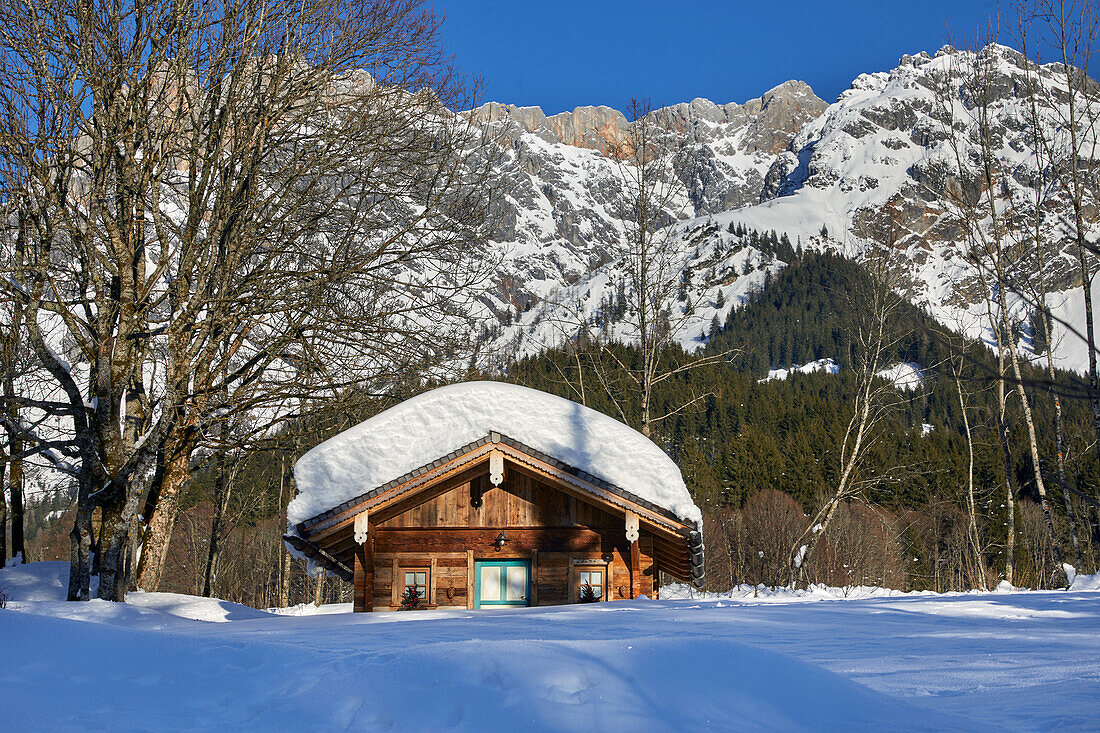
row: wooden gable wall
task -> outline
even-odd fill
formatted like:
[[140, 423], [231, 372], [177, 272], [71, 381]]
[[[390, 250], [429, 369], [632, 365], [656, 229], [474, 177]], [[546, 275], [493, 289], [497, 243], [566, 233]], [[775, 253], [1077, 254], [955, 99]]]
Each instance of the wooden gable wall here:
[[[575, 592], [572, 583], [574, 565], [609, 558], [610, 600], [631, 597], [630, 556], [623, 515], [613, 514], [519, 472], [510, 471], [501, 487], [492, 487], [483, 475], [374, 525], [374, 563], [373, 602], [376, 610], [387, 610], [397, 606], [399, 594], [393, 583], [403, 567], [431, 567], [436, 607], [472, 607], [473, 566], [474, 560], [531, 559], [533, 606], [570, 603]], [[641, 575], [639, 592], [653, 596], [656, 572], [652, 535], [643, 528], [639, 540]], [[498, 552], [491, 543], [501, 530], [511, 540]], [[482, 507], [473, 507], [470, 490], [481, 491]]]

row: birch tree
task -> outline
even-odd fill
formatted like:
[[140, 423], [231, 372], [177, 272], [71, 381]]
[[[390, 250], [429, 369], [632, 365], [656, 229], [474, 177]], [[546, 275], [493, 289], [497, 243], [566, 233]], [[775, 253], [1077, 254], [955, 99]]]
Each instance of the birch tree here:
[[845, 429], [837, 459], [837, 478], [835, 486], [790, 548], [788, 559], [789, 581], [794, 588], [807, 585], [807, 568], [821, 540], [825, 537], [840, 507], [847, 501], [861, 497], [871, 487], [899, 479], [904, 467], [878, 475], [864, 475], [866, 456], [881, 436], [881, 429], [898, 401], [895, 385], [880, 375], [893, 355], [899, 336], [894, 319], [903, 301], [897, 292], [905, 287], [906, 279], [904, 271], [891, 257], [896, 242], [892, 240], [871, 248], [862, 260], [872, 278], [870, 292], [846, 295], [859, 298], [859, 306], [853, 311], [861, 315], [851, 335], [851, 342], [856, 353], [852, 363], [855, 374], [855, 384], [850, 404], [851, 414]]
[[[1057, 379], [1054, 360], [1054, 351], [1057, 346], [1053, 319], [1048, 302], [1048, 282], [1051, 278], [1051, 266], [1060, 256], [1060, 241], [1050, 242], [1046, 232], [1048, 212], [1057, 206], [1060, 182], [1051, 159], [1052, 146], [1041, 142], [1047, 135], [1047, 126], [1037, 101], [1043, 96], [1043, 87], [1039, 78], [1039, 66], [1026, 63], [1028, 125], [1035, 143], [1035, 172], [1027, 191], [1028, 233], [1032, 239], [1035, 277], [1029, 280], [1033, 305], [1032, 330], [1032, 344], [1040, 343], [1044, 345], [1043, 353], [1035, 355], [1044, 357], [1049, 385], [1048, 389], [1054, 405], [1055, 453], [1056, 478], [1063, 498], [1076, 567], [1081, 567], [1083, 561], [1075, 511], [1066, 474], [1066, 441], [1061, 396], [1055, 386]], [[1022, 50], [1026, 57], [1028, 50], [1027, 41], [1030, 29], [1027, 16], [1021, 13], [1021, 28]], [[1078, 242], [1078, 264], [1081, 262], [1081, 246]], [[1095, 387], [1094, 376], [1090, 375], [1091, 387]]]
[[998, 69], [998, 49], [992, 44], [982, 49], [959, 55], [937, 84], [937, 102], [954, 176], [944, 187], [946, 203], [965, 235], [966, 259], [974, 269], [974, 278], [983, 292], [989, 328], [996, 345], [1001, 372], [998, 376], [1002, 449], [1005, 455], [1005, 480], [1008, 487], [1009, 543], [1006, 577], [1011, 583], [1014, 524], [1010, 461], [1004, 385], [1007, 381], [1018, 399], [1027, 436], [1034, 483], [1039, 497], [1049, 543], [1058, 569], [1052, 583], [1064, 583], [1060, 551], [1043, 474], [1035, 422], [1021, 367], [1021, 358], [1014, 336], [1016, 332], [1010, 313], [1009, 293], [1017, 295], [1025, 291], [1019, 284], [1029, 252], [1026, 211], [1020, 209], [1021, 198], [997, 153], [999, 149], [993, 108], [994, 82]]

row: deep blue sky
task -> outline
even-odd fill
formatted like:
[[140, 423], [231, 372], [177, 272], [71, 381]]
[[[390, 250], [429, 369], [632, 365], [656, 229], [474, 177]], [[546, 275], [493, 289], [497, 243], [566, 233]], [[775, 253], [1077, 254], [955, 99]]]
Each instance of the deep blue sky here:
[[[994, 0], [922, 0], [916, 3], [893, 0], [768, 0], [719, 2], [711, 0], [586, 0], [429, 0], [445, 18], [441, 36], [463, 71], [482, 77], [486, 87], [482, 100], [541, 106], [548, 115], [588, 104], [603, 104], [622, 109], [631, 96], [648, 96], [656, 107], [704, 96], [718, 103], [743, 102], [790, 78], [809, 82], [819, 96], [831, 103], [859, 73], [893, 69], [902, 53], [936, 52], [948, 35], [972, 37], [997, 12]], [[1002, 35], [1001, 42], [1012, 45], [1011, 35]]]

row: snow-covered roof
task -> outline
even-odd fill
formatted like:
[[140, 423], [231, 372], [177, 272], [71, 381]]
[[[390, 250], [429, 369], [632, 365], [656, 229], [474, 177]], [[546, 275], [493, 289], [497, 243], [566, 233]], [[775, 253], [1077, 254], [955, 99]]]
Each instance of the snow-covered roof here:
[[311, 449], [296, 462], [294, 473], [299, 494], [286, 508], [290, 528], [495, 432], [500, 433], [670, 511], [685, 522], [701, 522], [701, 512], [692, 500], [675, 463], [654, 442], [615, 419], [564, 398], [516, 385], [494, 382], [468, 382], [437, 388], [401, 403], [341, 433]]

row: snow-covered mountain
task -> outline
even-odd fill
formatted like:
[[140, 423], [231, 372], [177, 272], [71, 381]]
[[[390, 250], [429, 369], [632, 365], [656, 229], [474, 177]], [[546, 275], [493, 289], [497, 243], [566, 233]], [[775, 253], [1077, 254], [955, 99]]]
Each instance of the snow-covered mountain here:
[[[745, 104], [718, 105], [703, 99], [654, 111], [651, 118], [675, 140], [688, 163], [675, 171], [685, 185], [681, 219], [673, 225], [694, 311], [678, 339], [687, 348], [702, 345], [715, 314], [721, 319], [783, 261], [731, 233], [731, 226], [786, 233], [790, 241], [855, 256], [888, 236], [915, 278], [911, 298], [945, 323], [980, 336], [985, 291], [966, 259], [964, 238], [939, 199], [952, 159], [934, 89], [937, 80], [973, 61], [973, 54], [944, 46], [936, 55], [903, 56], [894, 70], [860, 75], [833, 105], [826, 105], [802, 82], [790, 81]], [[589, 107], [548, 117], [539, 110], [491, 103], [476, 110], [474, 115], [502, 132], [506, 147], [497, 176], [507, 195], [498, 204], [499, 223], [492, 237], [502, 262], [490, 307], [501, 321], [493, 342], [508, 354], [531, 353], [577, 333], [581, 318], [623, 338], [630, 338], [608, 317], [623, 279], [618, 262], [611, 261], [612, 244], [623, 234], [615, 216], [615, 162], [609, 156], [629, 128], [625, 116], [607, 107]], [[1012, 177], [1025, 183], [1035, 170], [1035, 146], [1026, 126], [1026, 59], [1014, 50], [996, 44], [985, 49], [994, 69], [992, 110], [998, 157]], [[1071, 259], [1063, 257], [1048, 271], [1049, 305], [1057, 317], [1083, 327], [1080, 283]], [[1088, 361], [1084, 343], [1062, 326], [1054, 341], [1062, 366], [1081, 370]], [[954, 123], [965, 126], [969, 101], [957, 85], [959, 116]], [[1014, 319], [1026, 321], [1030, 306], [1016, 298]], [[1043, 84], [1056, 84], [1048, 68], [1037, 70]]]
[[[501, 193], [494, 208], [495, 228], [491, 235], [492, 245], [501, 263], [490, 308], [500, 318], [545, 300], [561, 288], [595, 275], [611, 258], [612, 245], [623, 235], [616, 215], [616, 164], [608, 154], [622, 143], [629, 124], [621, 112], [605, 107], [585, 107], [548, 117], [539, 109], [489, 103], [473, 111], [475, 120], [487, 122], [500, 137], [503, 151], [496, 165], [494, 181]], [[683, 154], [684, 211], [691, 217], [737, 209], [758, 202], [768, 171], [806, 123], [816, 118], [826, 106], [805, 83], [790, 81], [745, 104], [717, 105], [703, 98], [651, 112], [656, 123], [674, 137]]]

